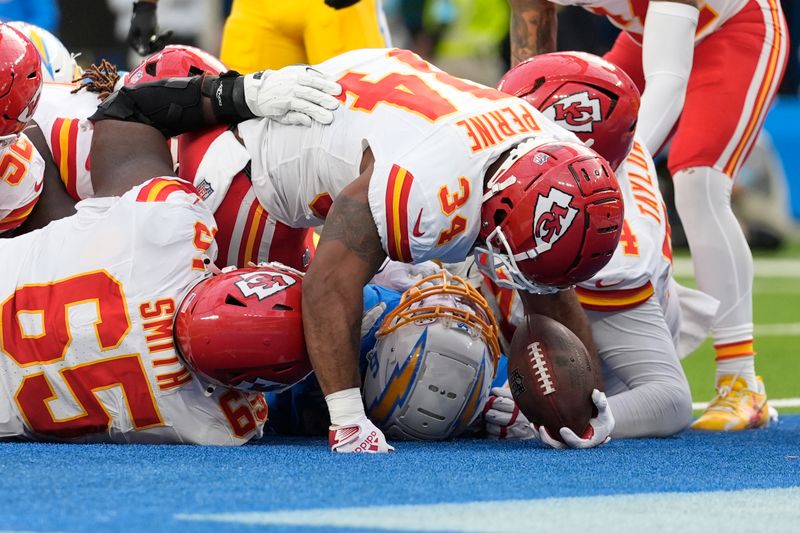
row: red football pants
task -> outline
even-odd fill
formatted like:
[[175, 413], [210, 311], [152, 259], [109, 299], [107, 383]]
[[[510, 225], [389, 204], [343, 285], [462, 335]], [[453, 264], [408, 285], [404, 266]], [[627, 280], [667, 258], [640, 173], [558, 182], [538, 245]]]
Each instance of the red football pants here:
[[[709, 166], [734, 178], [746, 160], [760, 131], [771, 103], [779, 87], [787, 63], [788, 29], [778, 0], [750, 0], [739, 12], [695, 46], [692, 72], [689, 79], [684, 109], [674, 131], [668, 157], [668, 166], [672, 174], [690, 167]], [[612, 49], [605, 55], [606, 59], [622, 68], [630, 75], [641, 91], [645, 84], [642, 66], [641, 46], [626, 33], [621, 32]]]

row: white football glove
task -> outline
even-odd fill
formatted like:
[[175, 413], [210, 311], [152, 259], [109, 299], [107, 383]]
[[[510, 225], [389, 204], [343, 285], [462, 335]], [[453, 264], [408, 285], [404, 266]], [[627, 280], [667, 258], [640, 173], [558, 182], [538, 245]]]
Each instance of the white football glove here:
[[381, 301], [363, 314], [360, 331], [360, 338], [364, 338], [375, 325], [387, 308], [386, 302]]
[[526, 440], [536, 437], [534, 428], [516, 404], [509, 389], [504, 387], [491, 388], [490, 395], [484, 408], [485, 431], [493, 438], [504, 440]]
[[441, 271], [441, 267], [432, 261], [428, 261], [418, 264], [411, 264], [388, 260], [386, 262], [376, 275], [372, 278], [371, 283], [400, 292], [404, 292], [426, 277], [433, 275]]
[[312, 119], [324, 124], [330, 124], [333, 120], [333, 112], [341, 104], [335, 96], [340, 94], [343, 88], [337, 83], [326, 78], [323, 74], [306, 65], [293, 65], [274, 71], [258, 72], [244, 76], [244, 94], [247, 105], [251, 112], [257, 116], [271, 119], [287, 125], [311, 126]]
[[394, 447], [388, 444], [381, 430], [377, 427], [364, 415], [352, 423], [343, 425], [329, 427], [329, 444], [332, 451], [342, 453], [385, 453], [394, 451]]
[[559, 449], [570, 448], [590, 448], [599, 446], [612, 440], [610, 435], [614, 428], [615, 424], [614, 418], [608, 405], [608, 400], [604, 393], [594, 388], [592, 395], [592, 400], [598, 411], [598, 415], [590, 420], [588, 430], [589, 434], [586, 438], [582, 438], [575, 434], [571, 429], [564, 427], [559, 430], [560, 435], [564, 442], [557, 440], [551, 436], [544, 426], [538, 427], [534, 426], [536, 432], [534, 436], [538, 440], [548, 446]]

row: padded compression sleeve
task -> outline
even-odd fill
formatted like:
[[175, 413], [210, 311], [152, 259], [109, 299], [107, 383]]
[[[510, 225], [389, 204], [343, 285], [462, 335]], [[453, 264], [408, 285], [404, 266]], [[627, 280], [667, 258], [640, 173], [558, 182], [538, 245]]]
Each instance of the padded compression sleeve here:
[[187, 131], [201, 128], [205, 125], [202, 106], [202, 75], [188, 78], [170, 78], [133, 86], [122, 87], [98, 106], [98, 110], [89, 119], [95, 121], [113, 119], [141, 123], [155, 127], [166, 137], [171, 137]]
[[[198, 76], [182, 78], [169, 78], [139, 85], [122, 87], [98, 106], [98, 110], [89, 118], [94, 121], [112, 119], [142, 123], [156, 128], [166, 137], [172, 137], [189, 131], [193, 131], [214, 123], [235, 124], [254, 117], [244, 100], [242, 77], [232, 71], [221, 76]], [[204, 114], [203, 97], [209, 97], [213, 118]]]
[[692, 67], [696, 28], [699, 14], [698, 9], [692, 6], [674, 2], [650, 1], [644, 28], [642, 50], [642, 63], [645, 80], [645, 88], [642, 96], [639, 117], [638, 133], [651, 153], [656, 154], [666, 140], [683, 109], [688, 82]]

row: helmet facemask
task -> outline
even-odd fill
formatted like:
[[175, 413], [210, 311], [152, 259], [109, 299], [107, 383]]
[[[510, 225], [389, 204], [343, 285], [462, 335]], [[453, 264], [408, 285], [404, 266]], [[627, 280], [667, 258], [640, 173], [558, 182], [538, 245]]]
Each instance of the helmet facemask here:
[[379, 332], [376, 347], [368, 356], [369, 365], [364, 380], [364, 394], [368, 415], [391, 436], [397, 438], [439, 440], [455, 436], [467, 429], [480, 413], [488, 395], [499, 354], [498, 329], [484, 298], [465, 281], [442, 270], [442, 273], [424, 279], [405, 293], [399, 306], [387, 316]]

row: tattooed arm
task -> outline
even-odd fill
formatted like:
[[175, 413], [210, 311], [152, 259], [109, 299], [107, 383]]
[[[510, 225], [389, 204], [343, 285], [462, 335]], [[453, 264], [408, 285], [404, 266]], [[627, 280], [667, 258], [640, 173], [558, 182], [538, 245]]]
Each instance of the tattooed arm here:
[[547, 0], [509, 0], [511, 7], [511, 24], [510, 33], [511, 55], [511, 67], [515, 66], [519, 63], [535, 55], [556, 51], [556, 36], [557, 26], [555, 5]]
[[[307, 350], [322, 390], [326, 395], [359, 386], [358, 351], [363, 304], [363, 287], [375, 274], [385, 258], [378, 232], [369, 207], [368, 190], [372, 167], [370, 162], [358, 178], [346, 187], [336, 198], [326, 220], [314, 259], [303, 282], [303, 321]], [[364, 160], [371, 160], [369, 149]]]

